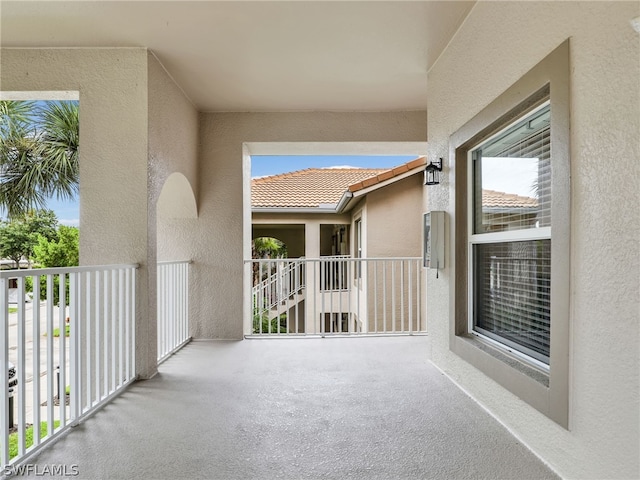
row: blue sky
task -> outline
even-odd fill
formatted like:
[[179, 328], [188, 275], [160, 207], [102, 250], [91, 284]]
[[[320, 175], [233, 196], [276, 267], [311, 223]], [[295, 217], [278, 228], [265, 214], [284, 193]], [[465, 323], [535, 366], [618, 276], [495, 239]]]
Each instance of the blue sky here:
[[64, 225], [77, 226], [79, 225], [79, 204], [78, 199], [62, 201], [54, 198], [47, 201], [47, 208], [52, 210], [56, 213], [59, 223]]
[[348, 166], [364, 168], [390, 168], [407, 162], [416, 158], [418, 155], [404, 156], [336, 156], [307, 155], [303, 156], [252, 156], [252, 169], [251, 176], [256, 177], [276, 174], [299, 170], [307, 168], [318, 168], [340, 166]]
[[[338, 166], [348, 166], [364, 168], [390, 168], [417, 158], [417, 155], [407, 156], [333, 156], [308, 155], [304, 156], [252, 156], [252, 177], [271, 175], [309, 168], [318, 168]], [[59, 201], [54, 198], [47, 201], [47, 208], [54, 210], [61, 224], [78, 226], [79, 220], [79, 204], [78, 200], [68, 201]]]

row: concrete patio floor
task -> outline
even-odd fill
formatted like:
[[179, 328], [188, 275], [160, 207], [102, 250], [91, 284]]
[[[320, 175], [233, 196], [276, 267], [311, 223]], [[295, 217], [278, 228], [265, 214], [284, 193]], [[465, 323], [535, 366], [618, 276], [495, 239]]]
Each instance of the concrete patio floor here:
[[139, 382], [31, 461], [41, 467], [48, 465], [77, 465], [78, 479], [546, 479], [558, 477], [427, 360], [429, 337], [402, 337], [244, 340], [236, 342], [194, 341], [163, 364], [158, 375], [151, 380]]

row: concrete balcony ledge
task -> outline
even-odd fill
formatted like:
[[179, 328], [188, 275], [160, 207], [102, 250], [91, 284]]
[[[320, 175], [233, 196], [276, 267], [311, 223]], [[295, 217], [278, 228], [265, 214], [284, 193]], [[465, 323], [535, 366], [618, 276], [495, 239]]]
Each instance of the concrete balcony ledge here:
[[427, 360], [428, 336], [282, 340], [194, 341], [160, 366], [160, 373], [149, 381], [140, 381], [30, 462], [39, 465], [77, 465], [78, 479], [197, 479], [543, 479], [558, 477]]

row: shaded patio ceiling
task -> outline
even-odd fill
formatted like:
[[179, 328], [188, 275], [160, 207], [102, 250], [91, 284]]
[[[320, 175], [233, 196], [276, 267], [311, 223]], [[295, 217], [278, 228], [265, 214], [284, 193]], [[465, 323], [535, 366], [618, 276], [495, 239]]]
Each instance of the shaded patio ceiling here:
[[201, 111], [384, 111], [425, 109], [427, 73], [473, 6], [474, 1], [360, 2], [319, 2], [145, 1], [3, 1], [1, 9], [1, 46], [6, 47], [147, 47], [153, 52], [197, 108]]

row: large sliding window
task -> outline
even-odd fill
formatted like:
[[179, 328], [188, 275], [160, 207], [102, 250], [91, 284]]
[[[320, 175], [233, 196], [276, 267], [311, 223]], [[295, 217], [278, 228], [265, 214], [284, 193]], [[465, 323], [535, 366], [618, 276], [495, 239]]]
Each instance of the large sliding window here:
[[486, 140], [469, 150], [469, 257], [469, 313], [470, 331], [502, 345], [527, 357], [544, 366], [549, 364], [551, 321], [551, 178], [552, 162], [550, 132], [551, 108], [547, 99]]

